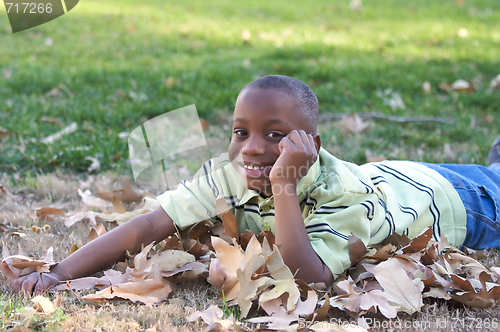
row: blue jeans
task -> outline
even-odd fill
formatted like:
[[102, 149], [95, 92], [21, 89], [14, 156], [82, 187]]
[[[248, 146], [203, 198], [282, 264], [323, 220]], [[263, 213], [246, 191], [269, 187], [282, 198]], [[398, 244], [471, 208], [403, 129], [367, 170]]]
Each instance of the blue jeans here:
[[465, 240], [463, 246], [474, 249], [480, 250], [495, 247], [500, 248], [500, 163], [494, 163], [488, 167], [480, 165], [440, 164], [421, 163], [424, 165], [435, 170], [447, 179], [452, 184], [462, 200], [466, 211], [467, 219], [467, 231]]

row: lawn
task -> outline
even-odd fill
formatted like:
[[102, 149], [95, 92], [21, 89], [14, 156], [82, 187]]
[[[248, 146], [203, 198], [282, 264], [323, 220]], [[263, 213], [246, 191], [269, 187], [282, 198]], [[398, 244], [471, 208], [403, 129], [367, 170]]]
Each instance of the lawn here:
[[[0, 183], [27, 196], [23, 201], [24, 207], [76, 200], [73, 187], [64, 189], [45, 188], [45, 174], [56, 172], [62, 178], [85, 177], [94, 157], [100, 162], [100, 168], [92, 172], [109, 172], [109, 177], [131, 174], [126, 135], [146, 121], [171, 110], [195, 104], [200, 116], [209, 122], [208, 137], [222, 143], [209, 146], [212, 151], [222, 151], [229, 141], [232, 110], [238, 93], [245, 84], [264, 74], [281, 74], [295, 77], [309, 84], [318, 96], [322, 121], [319, 128], [324, 146], [341, 159], [361, 164], [375, 156], [431, 162], [485, 163], [490, 144], [500, 133], [500, 90], [491, 91], [489, 82], [500, 73], [498, 53], [500, 46], [500, 3], [496, 0], [395, 0], [363, 1], [361, 10], [352, 10], [348, 0], [276, 1], [150, 1], [142, 3], [128, 0], [112, 1], [84, 0], [63, 17], [23, 32], [12, 34], [4, 7], [0, 5]], [[363, 132], [355, 134], [347, 132], [339, 114], [357, 113], [369, 125]], [[4, 221], [16, 226], [31, 227], [33, 220], [23, 217], [21, 212], [0, 207]], [[75, 131], [50, 144], [42, 143], [43, 139], [74, 123], [78, 124]], [[475, 87], [466, 93], [444, 88], [461, 78]], [[433, 117], [447, 122], [428, 121], [398, 122], [390, 118]], [[404, 107], [389, 104], [393, 92], [402, 99]], [[151, 319], [139, 318], [141, 330], [150, 326]], [[10, 294], [9, 299], [1, 298], [0, 303], [24, 301]], [[31, 249], [51, 246], [40, 238]], [[9, 244], [25, 241], [8, 238]], [[110, 318], [122, 309], [111, 309]], [[386, 118], [368, 117], [374, 112]], [[78, 205], [67, 208], [76, 211]]]
[[[16, 34], [8, 33], [8, 20], [5, 14], [0, 15], [0, 25], [4, 32], [0, 36], [0, 125], [11, 134], [0, 140], [2, 153], [0, 171], [10, 174], [31, 174], [61, 169], [66, 172], [85, 172], [92, 162], [84, 157], [95, 157], [100, 161], [102, 169], [129, 173], [127, 141], [118, 133], [128, 133], [146, 120], [186, 105], [195, 104], [200, 115], [212, 123], [228, 122], [238, 92], [248, 82], [262, 75], [275, 73], [294, 76], [310, 84], [318, 96], [321, 113], [378, 113], [397, 116], [433, 116], [453, 121], [454, 125], [430, 122], [395, 123], [387, 120], [373, 120], [369, 129], [360, 136], [342, 135], [332, 120], [320, 129], [326, 146], [343, 159], [359, 163], [366, 162], [366, 150], [393, 159], [407, 159], [434, 162], [484, 163], [490, 142], [497, 137], [500, 120], [495, 114], [500, 104], [498, 93], [488, 93], [489, 81], [499, 73], [496, 51], [500, 42], [500, 34], [495, 27], [500, 15], [497, 1], [394, 1], [364, 2], [362, 11], [350, 10], [348, 1], [275, 2], [253, 1], [236, 3], [193, 1], [150, 1], [146, 4], [129, 1], [86, 1], [64, 16], [44, 25]], [[469, 94], [448, 92], [439, 88], [441, 83], [452, 83], [459, 79], [474, 82], [477, 90]], [[75, 132], [52, 144], [42, 144], [41, 140], [73, 122], [79, 125]], [[406, 107], [393, 109], [376, 93], [391, 89], [401, 97]], [[450, 143], [452, 153], [443, 154], [443, 146]], [[426, 94], [421, 85], [430, 82], [430, 93]], [[466, 29], [466, 36], [458, 33], [460, 29]], [[229, 138], [229, 130], [220, 131]]]

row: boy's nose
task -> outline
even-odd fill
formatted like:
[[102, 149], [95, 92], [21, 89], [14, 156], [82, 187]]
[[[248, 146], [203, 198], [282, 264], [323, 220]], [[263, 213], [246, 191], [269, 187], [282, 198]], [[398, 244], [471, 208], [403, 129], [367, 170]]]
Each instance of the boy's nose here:
[[265, 150], [264, 142], [258, 137], [254, 136], [250, 136], [246, 141], [245, 139], [245, 143], [242, 147], [242, 154], [247, 155], [251, 155], [264, 154]]

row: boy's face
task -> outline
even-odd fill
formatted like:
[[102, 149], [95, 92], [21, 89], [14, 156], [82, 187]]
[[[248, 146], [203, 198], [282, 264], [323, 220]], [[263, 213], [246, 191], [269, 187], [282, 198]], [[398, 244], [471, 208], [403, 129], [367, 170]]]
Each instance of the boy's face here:
[[234, 113], [232, 139], [228, 149], [229, 157], [234, 168], [240, 175], [246, 187], [257, 191], [263, 196], [267, 197], [272, 195], [271, 186], [269, 176], [271, 169], [280, 154], [278, 147], [280, 140], [293, 130], [305, 130], [307, 134], [311, 131], [309, 124], [302, 113], [295, 109], [293, 99], [278, 90], [268, 89], [258, 89], [248, 88], [240, 94], [237, 100]]

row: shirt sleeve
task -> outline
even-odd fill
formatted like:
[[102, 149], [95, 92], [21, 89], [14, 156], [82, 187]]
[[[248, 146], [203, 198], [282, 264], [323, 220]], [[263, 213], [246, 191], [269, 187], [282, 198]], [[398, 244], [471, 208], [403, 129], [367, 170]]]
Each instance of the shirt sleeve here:
[[330, 270], [334, 279], [351, 266], [348, 245], [348, 237], [352, 233], [362, 240], [365, 245], [368, 245], [371, 233], [375, 232], [378, 227], [377, 224], [384, 222], [385, 214], [378, 202], [378, 196], [374, 193], [345, 192], [331, 201], [320, 203], [321, 197], [329, 197], [324, 193], [313, 192], [311, 196], [316, 196], [318, 204], [312, 208], [309, 214], [305, 219], [305, 224], [309, 239], [315, 252]]
[[216, 217], [215, 203], [216, 199], [219, 195], [227, 196], [230, 190], [224, 173], [230, 164], [222, 154], [220, 157], [209, 160], [203, 164], [194, 176], [192, 181], [181, 181], [176, 189], [167, 191], [159, 196], [157, 198], [163, 208], [180, 229], [184, 229], [201, 221]]

